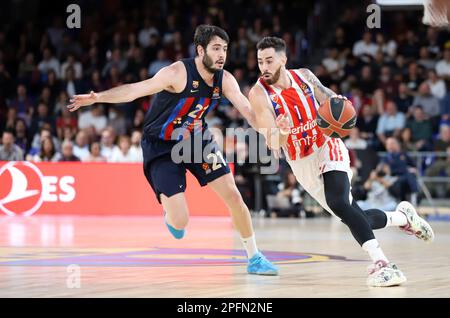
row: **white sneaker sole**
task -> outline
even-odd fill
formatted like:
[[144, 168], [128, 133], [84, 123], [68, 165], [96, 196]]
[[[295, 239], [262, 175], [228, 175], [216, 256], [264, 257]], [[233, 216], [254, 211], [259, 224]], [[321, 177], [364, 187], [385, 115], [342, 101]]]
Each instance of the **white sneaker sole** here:
[[398, 272], [393, 275], [392, 276], [389, 280], [381, 282], [372, 281], [371, 277], [370, 276], [367, 280], [367, 285], [370, 287], [389, 287], [401, 285], [407, 281], [406, 277], [400, 272]]
[[406, 201], [401, 201], [397, 207], [396, 210], [401, 212], [405, 214], [410, 224], [412, 229], [415, 233], [414, 235], [418, 238], [426, 242], [431, 243], [434, 239], [434, 233], [431, 226], [423, 218], [419, 216], [412, 204]]

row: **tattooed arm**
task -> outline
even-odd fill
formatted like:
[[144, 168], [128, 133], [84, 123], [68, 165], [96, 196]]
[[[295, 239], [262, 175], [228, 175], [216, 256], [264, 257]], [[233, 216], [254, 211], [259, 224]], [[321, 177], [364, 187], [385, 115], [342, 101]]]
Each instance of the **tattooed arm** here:
[[299, 70], [302, 75], [313, 85], [315, 98], [316, 98], [320, 105], [323, 102], [333, 96], [337, 96], [337, 94], [330, 89], [324, 86], [320, 81], [309, 69], [305, 68], [302, 68]]

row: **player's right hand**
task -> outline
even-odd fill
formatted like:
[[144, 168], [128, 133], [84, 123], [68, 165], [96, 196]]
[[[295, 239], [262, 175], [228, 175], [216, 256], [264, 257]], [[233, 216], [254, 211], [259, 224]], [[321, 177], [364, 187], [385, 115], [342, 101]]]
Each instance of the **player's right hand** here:
[[67, 107], [71, 113], [77, 110], [81, 107], [90, 105], [96, 103], [98, 100], [98, 94], [93, 91], [92, 90], [89, 94], [85, 94], [75, 95], [70, 99], [71, 104], [67, 106]]
[[282, 134], [286, 135], [290, 133], [290, 122], [288, 117], [286, 113], [284, 114], [280, 114], [276, 119], [276, 124], [282, 133]]

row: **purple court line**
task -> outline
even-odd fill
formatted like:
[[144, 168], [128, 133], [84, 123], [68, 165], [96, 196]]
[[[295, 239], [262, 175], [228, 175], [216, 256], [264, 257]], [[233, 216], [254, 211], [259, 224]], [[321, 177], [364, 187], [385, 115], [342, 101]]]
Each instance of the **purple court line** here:
[[[209, 259], [208, 256], [245, 256], [245, 252], [241, 250], [209, 249], [190, 249], [168, 248], [155, 248], [158, 250], [138, 251], [129, 251], [114, 253], [83, 255], [72, 257], [65, 257], [48, 259], [41, 259], [21, 260], [6, 262], [0, 262], [0, 266], [63, 266], [71, 264], [77, 264], [87, 266], [112, 266], [117, 267], [124, 266], [145, 266], [149, 267], [170, 266], [195, 266], [212, 265], [219, 266], [236, 265], [246, 263], [246, 259], [221, 258]], [[345, 257], [339, 256], [309, 253], [281, 252], [271, 251], [262, 251], [271, 261], [280, 262], [294, 260], [302, 260], [312, 258], [316, 255], [319, 256], [327, 257], [331, 260], [347, 260]], [[191, 255], [199, 254], [199, 258], [195, 259], [182, 259], [176, 258], [172, 259], [162, 258], [141, 259], [134, 257], [141, 255], [159, 255], [163, 256], [168, 254]], [[72, 251], [71, 254], [76, 253]]]

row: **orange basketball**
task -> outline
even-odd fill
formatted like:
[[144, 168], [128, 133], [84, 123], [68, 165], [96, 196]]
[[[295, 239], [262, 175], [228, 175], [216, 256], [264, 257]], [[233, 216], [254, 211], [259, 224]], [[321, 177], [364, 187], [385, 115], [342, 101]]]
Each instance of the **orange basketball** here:
[[350, 101], [335, 97], [334, 97], [327, 100], [320, 105], [317, 116], [317, 124], [325, 135], [335, 138], [342, 138], [348, 136], [351, 129], [356, 125], [356, 113], [354, 107]]

